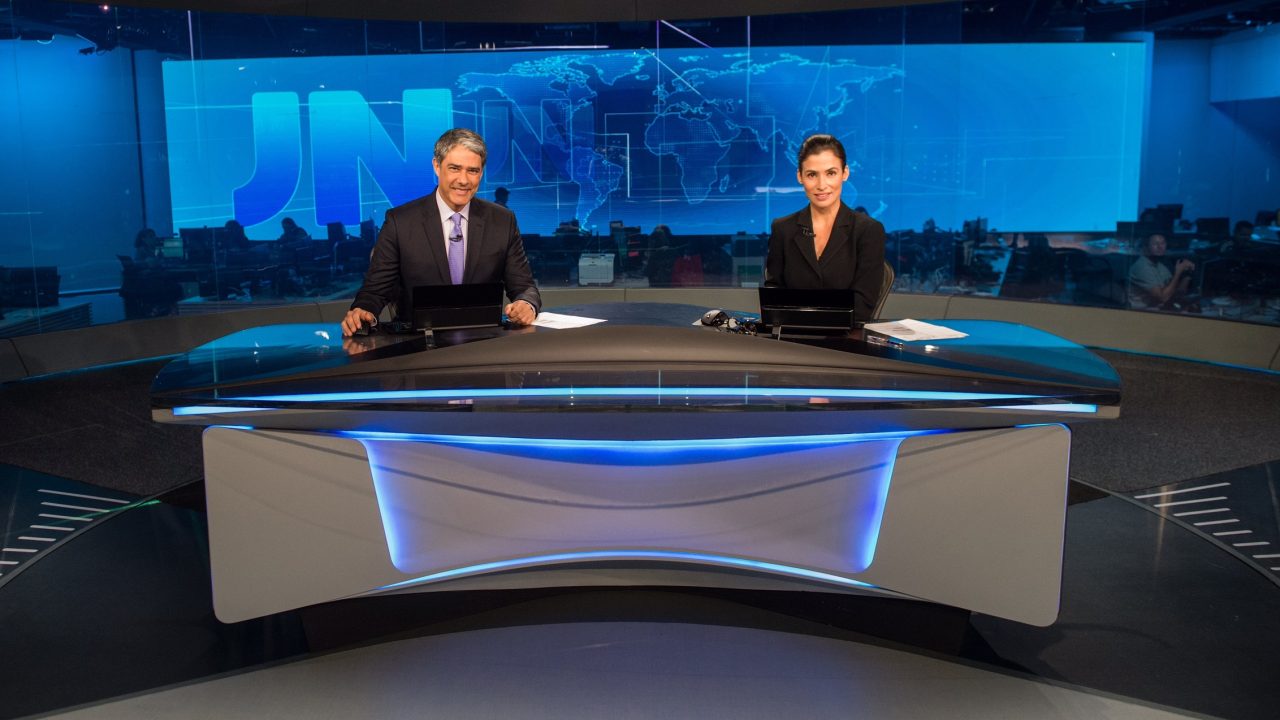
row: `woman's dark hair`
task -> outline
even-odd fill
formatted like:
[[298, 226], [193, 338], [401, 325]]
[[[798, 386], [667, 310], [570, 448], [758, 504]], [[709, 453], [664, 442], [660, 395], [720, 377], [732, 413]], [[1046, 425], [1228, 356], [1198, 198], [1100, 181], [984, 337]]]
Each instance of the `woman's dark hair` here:
[[842, 143], [832, 135], [826, 134], [816, 134], [807, 138], [802, 144], [798, 154], [797, 169], [801, 168], [806, 158], [829, 150], [840, 159], [842, 166], [847, 166], [847, 157]]

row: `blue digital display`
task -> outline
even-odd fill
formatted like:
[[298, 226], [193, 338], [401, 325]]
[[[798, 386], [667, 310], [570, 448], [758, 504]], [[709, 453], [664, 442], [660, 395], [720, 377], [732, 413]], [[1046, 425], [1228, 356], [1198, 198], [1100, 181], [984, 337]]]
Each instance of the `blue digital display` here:
[[794, 156], [804, 136], [827, 131], [844, 141], [853, 173], [843, 193], [847, 205], [863, 205], [890, 228], [919, 227], [928, 217], [944, 228], [980, 216], [999, 229], [1103, 230], [1136, 213], [1147, 66], [1142, 43], [1080, 44], [870, 46], [485, 53], [165, 62], [165, 105], [174, 227], [217, 226], [235, 216], [255, 238], [275, 238], [282, 218], [291, 217], [315, 236], [329, 222], [381, 221], [386, 208], [426, 194], [436, 185], [430, 159], [435, 138], [451, 125], [477, 129], [490, 148], [481, 198], [504, 186], [525, 233], [548, 233], [569, 219], [606, 232], [611, 220], [648, 230], [660, 222], [683, 234], [766, 233], [770, 220], [802, 207]]

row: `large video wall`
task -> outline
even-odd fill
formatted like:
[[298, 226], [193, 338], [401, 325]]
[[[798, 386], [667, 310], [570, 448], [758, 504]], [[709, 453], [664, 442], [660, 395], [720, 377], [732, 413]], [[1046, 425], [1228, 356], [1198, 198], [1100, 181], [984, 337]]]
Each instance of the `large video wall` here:
[[772, 218], [797, 208], [796, 152], [805, 137], [821, 131], [842, 139], [854, 173], [843, 193], [847, 205], [861, 205], [891, 228], [920, 227], [927, 218], [949, 228], [979, 216], [1002, 228], [1066, 231], [1110, 231], [1117, 218], [1137, 216], [1141, 126], [1145, 101], [1146, 47], [1136, 44], [846, 46], [409, 55], [165, 62], [164, 94], [174, 228], [219, 225], [233, 216], [253, 235], [272, 234], [286, 216], [320, 236], [329, 222], [379, 221], [387, 207], [419, 197], [433, 188], [432, 141], [451, 126], [474, 127], [486, 137], [490, 153], [481, 191], [485, 196], [504, 186], [525, 230], [548, 233], [567, 220], [586, 228], [668, 225], [688, 234], [764, 233]]

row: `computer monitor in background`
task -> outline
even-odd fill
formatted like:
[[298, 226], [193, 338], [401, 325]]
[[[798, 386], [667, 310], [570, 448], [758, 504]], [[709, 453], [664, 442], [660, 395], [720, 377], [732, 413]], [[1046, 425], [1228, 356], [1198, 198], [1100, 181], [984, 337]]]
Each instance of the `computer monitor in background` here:
[[[1168, 236], [1172, 234], [1176, 216], [1170, 205], [1145, 208], [1140, 215], [1138, 222], [1154, 226], [1155, 231]], [[1180, 209], [1176, 212], [1180, 214]]]
[[1260, 228], [1275, 225], [1279, 222], [1277, 218], [1277, 210], [1264, 209], [1257, 211], [1254, 222], [1254, 226]]
[[360, 223], [360, 239], [365, 243], [369, 245], [373, 245], [376, 239], [377, 229], [373, 219], [365, 220]]
[[213, 229], [205, 227], [206, 228], [180, 228], [179, 232], [182, 242], [185, 258], [188, 262], [201, 263], [209, 263], [213, 261]]
[[228, 248], [230, 235], [225, 228], [218, 227], [210, 229], [210, 233], [211, 247], [218, 251], [224, 251]]
[[1231, 236], [1230, 223], [1229, 218], [1223, 217], [1213, 217], [1209, 218], [1199, 218], [1196, 222], [1196, 234], [1203, 239], [1224, 239]]
[[173, 259], [180, 260], [185, 257], [184, 246], [184, 242], [181, 237], [175, 238], [164, 238], [160, 250], [160, 257], [167, 259]]
[[340, 222], [331, 222], [327, 224], [327, 238], [330, 243], [337, 243], [346, 241], [346, 234], [345, 225]]
[[1132, 222], [1119, 220], [1116, 224], [1116, 238], [1118, 242], [1127, 244], [1134, 248], [1140, 248], [1147, 238], [1154, 234], [1165, 234], [1167, 241], [1169, 232], [1156, 223], [1147, 221]]

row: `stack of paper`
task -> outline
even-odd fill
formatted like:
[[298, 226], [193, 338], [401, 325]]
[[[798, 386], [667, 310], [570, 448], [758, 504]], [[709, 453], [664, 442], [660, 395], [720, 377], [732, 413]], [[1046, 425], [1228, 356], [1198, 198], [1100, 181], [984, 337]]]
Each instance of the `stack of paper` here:
[[865, 330], [902, 341], [937, 340], [952, 339], [966, 337], [968, 334], [941, 326], [911, 319], [904, 319], [890, 322], [869, 323], [864, 326]]

